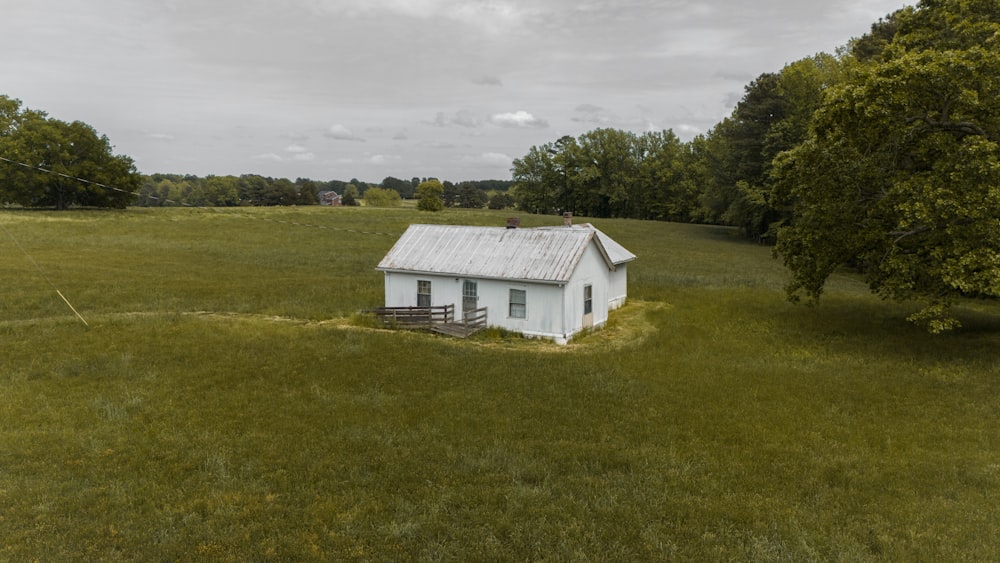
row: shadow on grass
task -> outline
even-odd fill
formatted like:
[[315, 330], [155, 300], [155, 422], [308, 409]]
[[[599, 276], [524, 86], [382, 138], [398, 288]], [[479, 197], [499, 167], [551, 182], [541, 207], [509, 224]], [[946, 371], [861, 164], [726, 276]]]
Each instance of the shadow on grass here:
[[911, 362], [936, 362], [979, 358], [987, 361], [1000, 343], [1000, 315], [993, 312], [961, 305], [954, 309], [963, 326], [955, 331], [934, 335], [907, 321], [906, 317], [917, 309], [918, 305], [881, 301], [875, 298], [828, 296], [816, 306], [784, 304], [778, 313], [762, 304], [747, 300], [738, 300], [731, 305], [738, 316], [751, 316], [774, 315], [774, 325], [783, 341], [816, 344], [864, 353], [876, 353], [884, 357], [894, 357]]

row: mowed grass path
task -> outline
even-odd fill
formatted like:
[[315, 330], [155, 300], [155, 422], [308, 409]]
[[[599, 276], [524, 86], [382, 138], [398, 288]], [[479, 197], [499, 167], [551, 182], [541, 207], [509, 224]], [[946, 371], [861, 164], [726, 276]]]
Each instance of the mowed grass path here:
[[[930, 337], [902, 320], [912, 308], [878, 301], [850, 276], [837, 276], [819, 308], [792, 306], [782, 296], [785, 273], [766, 248], [737, 241], [726, 228], [598, 219], [595, 224], [640, 256], [630, 267], [630, 301], [608, 328], [564, 346], [492, 335], [461, 341], [426, 334], [375, 330], [358, 321], [356, 311], [382, 303], [382, 278], [373, 267], [411, 221], [502, 225], [507, 213], [484, 212], [298, 208], [233, 210], [133, 209], [118, 213], [0, 211], [0, 560], [905, 560], [997, 560], [1000, 551], [1000, 306], [974, 301], [962, 307], [963, 331]], [[558, 217], [522, 216], [524, 226], [559, 223]], [[90, 325], [78, 321], [53, 289], [64, 293]]]

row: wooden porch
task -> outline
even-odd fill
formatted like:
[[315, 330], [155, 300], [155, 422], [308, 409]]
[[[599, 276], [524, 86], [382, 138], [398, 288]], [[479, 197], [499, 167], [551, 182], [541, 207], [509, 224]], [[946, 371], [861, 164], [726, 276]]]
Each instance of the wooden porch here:
[[433, 332], [461, 338], [465, 338], [481, 330], [487, 326], [488, 311], [486, 307], [464, 312], [463, 317], [459, 320], [455, 321], [455, 304], [441, 306], [419, 307], [414, 306], [404, 307], [380, 307], [365, 312], [371, 312], [386, 325], [417, 329], [427, 329]]

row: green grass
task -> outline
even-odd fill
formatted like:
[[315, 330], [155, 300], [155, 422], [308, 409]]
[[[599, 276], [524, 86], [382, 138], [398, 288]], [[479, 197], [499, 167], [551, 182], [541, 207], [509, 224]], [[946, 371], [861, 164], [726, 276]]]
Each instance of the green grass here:
[[[411, 221], [503, 225], [504, 213], [451, 211], [428, 215], [405, 209], [290, 208], [222, 212], [186, 209], [132, 209], [122, 212], [0, 212], [0, 471], [0, 560], [894, 560], [997, 560], [1000, 547], [1000, 306], [972, 301], [959, 308], [965, 329], [932, 337], [903, 321], [912, 307], [879, 301], [851, 276], [837, 276], [818, 308], [789, 305], [780, 290], [787, 276], [766, 247], [739, 242], [724, 228], [600, 219], [594, 223], [640, 257], [630, 268], [630, 302], [608, 326], [562, 347], [493, 332], [465, 342], [416, 332], [376, 330], [357, 320], [357, 310], [382, 303], [382, 278], [373, 268]], [[522, 216], [524, 226], [559, 223], [559, 217]], [[55, 286], [91, 325], [86, 328], [54, 292]]]

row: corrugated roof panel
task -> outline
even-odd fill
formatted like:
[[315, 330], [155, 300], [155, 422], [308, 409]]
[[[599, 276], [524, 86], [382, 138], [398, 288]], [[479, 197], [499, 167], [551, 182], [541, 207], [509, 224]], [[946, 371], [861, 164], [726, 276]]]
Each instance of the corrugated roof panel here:
[[604, 247], [610, 259], [616, 266], [636, 259], [636, 255], [626, 249], [620, 244], [598, 229], [591, 227], [597, 235], [599, 240]]
[[599, 241], [608, 260], [615, 265], [619, 265], [636, 259], [636, 256], [614, 240], [612, 238], [589, 223], [575, 224], [568, 227], [564, 226], [537, 227], [537, 230], [550, 230], [554, 231], [571, 230], [585, 230], [595, 232]]
[[411, 225], [379, 264], [377, 269], [420, 272], [462, 276], [543, 281], [556, 283], [568, 281], [591, 240], [598, 235], [596, 229], [508, 229], [504, 228], [439, 225]]

